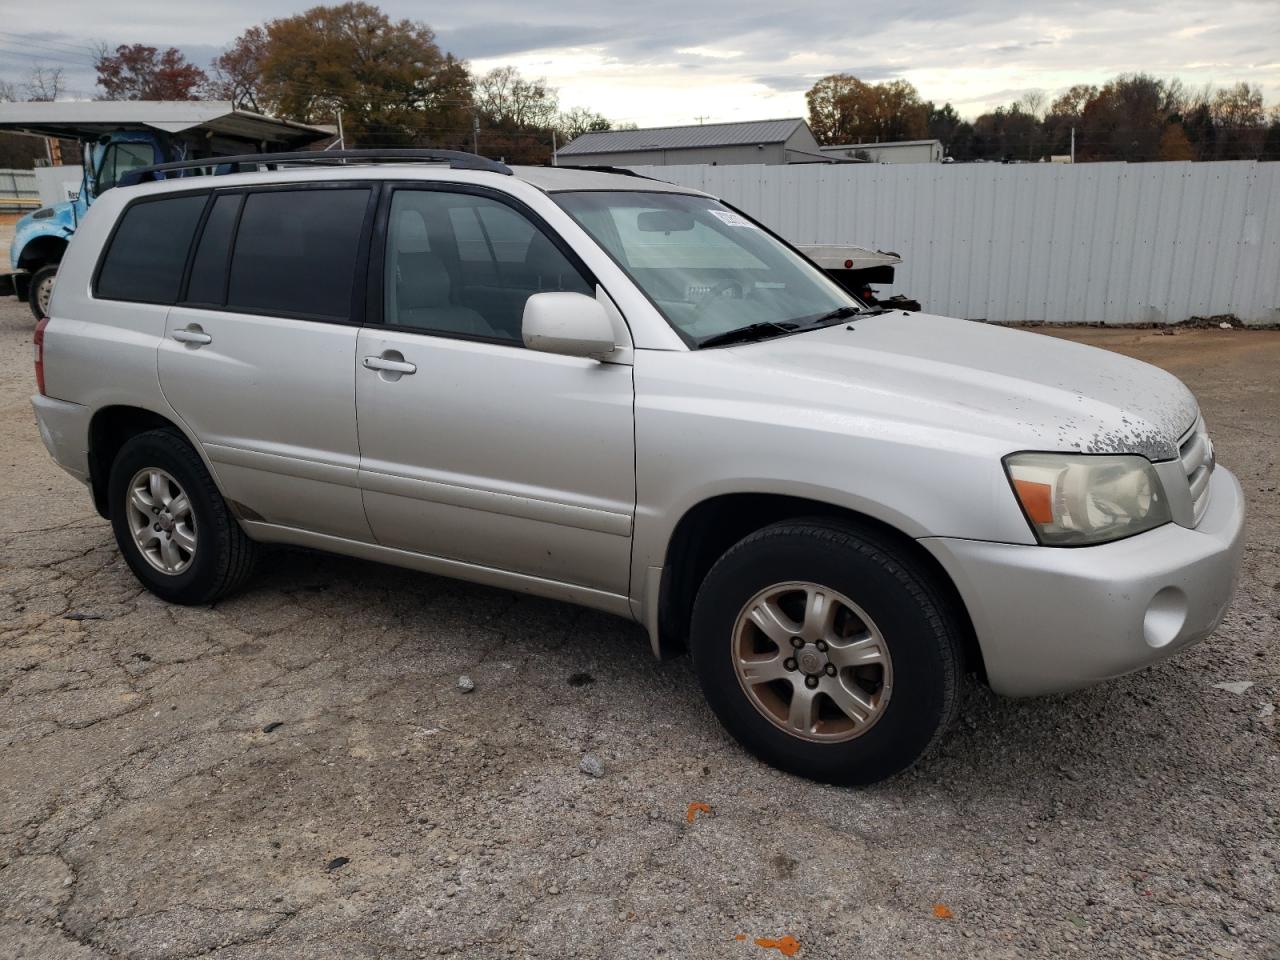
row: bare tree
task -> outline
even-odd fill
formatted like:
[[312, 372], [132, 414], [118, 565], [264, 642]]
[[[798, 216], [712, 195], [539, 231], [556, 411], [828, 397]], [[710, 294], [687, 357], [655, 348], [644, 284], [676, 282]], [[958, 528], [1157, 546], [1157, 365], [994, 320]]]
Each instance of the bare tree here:
[[1045, 92], [1037, 89], [1026, 92], [1015, 102], [1015, 106], [1019, 107], [1023, 113], [1031, 116], [1038, 120], [1043, 119], [1048, 101]]
[[267, 55], [269, 39], [267, 30], [258, 25], [248, 29], [211, 63], [212, 75], [206, 91], [214, 98], [230, 100], [235, 107], [260, 112], [260, 92], [262, 84], [262, 64]]
[[0, 102], [13, 102], [18, 99], [16, 87], [12, 82], [0, 80]]
[[65, 91], [65, 83], [63, 67], [46, 67], [41, 64], [36, 64], [32, 69], [27, 79], [23, 85], [27, 100], [35, 102], [51, 102], [57, 100]]
[[585, 133], [610, 130], [612, 126], [609, 120], [604, 116], [585, 107], [575, 107], [560, 114], [557, 126], [564, 143], [568, 143]]
[[550, 127], [556, 119], [558, 104], [556, 89], [547, 86], [545, 79], [524, 79], [515, 67], [498, 67], [475, 79], [474, 96], [478, 109], [494, 124], [510, 124], [517, 128], [536, 127]]

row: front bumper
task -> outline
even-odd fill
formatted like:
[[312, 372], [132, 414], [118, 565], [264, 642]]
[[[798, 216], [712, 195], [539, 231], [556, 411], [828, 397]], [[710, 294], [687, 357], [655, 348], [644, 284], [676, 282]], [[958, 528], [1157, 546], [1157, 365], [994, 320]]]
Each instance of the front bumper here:
[[83, 483], [88, 484], [90, 480], [88, 452], [89, 423], [92, 411], [86, 406], [35, 394], [32, 402], [42, 440], [53, 459], [65, 470]]
[[1243, 549], [1244, 498], [1237, 479], [1220, 466], [1211, 479], [1209, 507], [1195, 529], [1171, 524], [1115, 543], [1079, 548], [1058, 548], [927, 537], [920, 541], [943, 565], [958, 589], [972, 619], [992, 690], [1009, 696], [1027, 696], [1071, 690], [1147, 666], [1207, 636], [1218, 626], [1231, 599]]

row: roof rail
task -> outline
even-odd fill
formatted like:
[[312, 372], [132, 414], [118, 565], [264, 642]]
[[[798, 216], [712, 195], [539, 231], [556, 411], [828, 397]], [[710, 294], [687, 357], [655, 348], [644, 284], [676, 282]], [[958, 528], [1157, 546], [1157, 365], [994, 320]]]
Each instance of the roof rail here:
[[[117, 186], [126, 186], [166, 179], [165, 174], [204, 170], [210, 175], [226, 174], [301, 165], [341, 166], [353, 163], [422, 163], [447, 164], [451, 169], [480, 170], [509, 175], [513, 172], [503, 163], [463, 151], [406, 148], [380, 150], [368, 149], [265, 153], [230, 156], [221, 156], [156, 164], [131, 170], [121, 176]], [[224, 166], [232, 169], [219, 171]]]

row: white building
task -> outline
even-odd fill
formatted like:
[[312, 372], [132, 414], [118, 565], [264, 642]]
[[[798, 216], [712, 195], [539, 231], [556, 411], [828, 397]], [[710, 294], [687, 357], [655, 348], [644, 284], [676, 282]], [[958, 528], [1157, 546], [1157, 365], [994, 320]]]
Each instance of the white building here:
[[820, 149], [823, 154], [841, 159], [860, 160], [881, 163], [926, 163], [941, 162], [945, 156], [941, 141], [936, 139], [917, 140], [823, 146]]
[[823, 163], [842, 162], [846, 158], [824, 155], [805, 120], [801, 118], [593, 132], [581, 135], [557, 151], [557, 162], [561, 166], [707, 164], [713, 165]]

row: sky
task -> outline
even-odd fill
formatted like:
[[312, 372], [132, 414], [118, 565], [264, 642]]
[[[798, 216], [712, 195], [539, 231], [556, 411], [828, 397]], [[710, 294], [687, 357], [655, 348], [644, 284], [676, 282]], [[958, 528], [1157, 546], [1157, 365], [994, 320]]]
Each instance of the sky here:
[[[915, 85], [924, 99], [951, 103], [968, 118], [1037, 90], [1050, 98], [1075, 83], [1100, 83], [1119, 73], [1138, 71], [1179, 78], [1192, 87], [1228, 85], [1242, 79], [1261, 86], [1269, 106], [1280, 104], [1280, 4], [1275, 0], [1126, 0], [1081, 0], [1047, 3], [988, 0], [964, 4], [927, 0], [872, 4], [853, 0], [796, 0], [792, 4], [742, 0], [617, 2], [570, 0], [533, 5], [526, 0], [478, 0], [438, 5], [394, 1], [380, 4], [390, 16], [423, 20], [435, 30], [441, 47], [468, 60], [478, 72], [507, 63], [558, 88], [562, 108], [586, 106], [614, 120], [643, 126], [803, 116], [805, 90], [822, 75], [845, 71], [868, 81], [904, 78]], [[64, 67], [72, 94], [94, 96], [94, 77], [88, 50], [97, 42], [177, 46], [202, 68], [246, 27], [306, 9], [306, 3], [280, 0], [203, 0], [198, 4], [133, 0], [52, 0], [40, 4], [25, 0], [19, 17], [0, 18], [0, 80], [21, 81], [33, 64]]]

